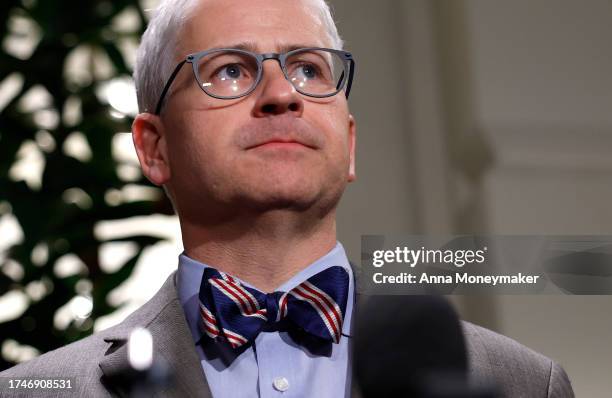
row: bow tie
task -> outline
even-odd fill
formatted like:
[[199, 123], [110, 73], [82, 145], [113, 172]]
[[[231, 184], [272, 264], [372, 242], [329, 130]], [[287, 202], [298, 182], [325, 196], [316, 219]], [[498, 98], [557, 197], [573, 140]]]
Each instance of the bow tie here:
[[287, 292], [274, 292], [266, 294], [256, 289], [242, 285], [238, 280], [227, 274], [212, 268], [205, 268], [199, 293], [201, 324], [206, 334], [214, 340], [226, 341], [234, 350], [254, 340], [264, 327], [288, 321], [308, 333], [323, 340], [338, 343], [342, 332], [342, 326], [347, 303], [349, 280], [348, 272], [339, 266], [333, 266], [316, 274]]

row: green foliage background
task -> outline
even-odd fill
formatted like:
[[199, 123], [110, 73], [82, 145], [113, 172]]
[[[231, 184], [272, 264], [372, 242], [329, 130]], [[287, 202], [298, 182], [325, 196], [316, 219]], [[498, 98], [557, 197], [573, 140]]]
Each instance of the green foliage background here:
[[[0, 346], [10, 339], [35, 348], [43, 353], [91, 334], [94, 320], [118, 309], [107, 302], [107, 295], [130, 275], [144, 248], [158, 242], [159, 238], [151, 236], [131, 236], [116, 240], [136, 243], [138, 250], [118, 271], [108, 273], [100, 268], [99, 246], [107, 242], [95, 236], [94, 227], [100, 220], [112, 220], [154, 213], [171, 214], [171, 207], [164, 195], [159, 194], [156, 199], [109, 204], [105, 196], [111, 190], [120, 190], [128, 184], [151, 186], [140, 174], [134, 181], [126, 181], [117, 171], [120, 162], [113, 156], [111, 141], [116, 133], [130, 131], [131, 117], [116, 118], [110, 114], [111, 107], [96, 94], [101, 84], [117, 76], [131, 76], [125, 53], [118, 44], [123, 40], [131, 40], [136, 43], [147, 22], [141, 6], [137, 0], [90, 1], [72, 0], [1, 0], [0, 5], [0, 34], [3, 44], [0, 50], [0, 83], [15, 72], [23, 78], [22, 87], [0, 112], [0, 217], [10, 212], [16, 218], [23, 232], [24, 239], [0, 253], [0, 296], [15, 290], [26, 293], [29, 303], [27, 310], [18, 318], [0, 324]], [[32, 142], [39, 146], [45, 162], [40, 189], [10, 178], [9, 171], [18, 159], [17, 153], [25, 142]], [[35, 22], [40, 40], [29, 57], [22, 59], [7, 51], [7, 41], [20, 39], [11, 29], [15, 17]], [[63, 331], [53, 326], [56, 310], [71, 300], [78, 293], [93, 298], [93, 309], [88, 319], [75, 320]], [[42, 128], [34, 112], [21, 109], [19, 102], [30, 89], [41, 86], [51, 95], [52, 101], [42, 110], [57, 115], [57, 123], [51, 128]], [[87, 48], [89, 56], [82, 68], [89, 70], [92, 78], [76, 83], [65, 72], [68, 58], [78, 48]], [[65, 139], [75, 131], [82, 132], [91, 148], [91, 158], [84, 161], [68, 155], [62, 150]], [[79, 273], [62, 278], [53, 270], [56, 260], [69, 253], [75, 254], [87, 267]], [[118, 30], [113, 22], [117, 16], [128, 9], [140, 19], [131, 30]], [[82, 115], [76, 125], [63, 116], [68, 101], [80, 102]], [[97, 61], [103, 58], [110, 60], [112, 72], [109, 76], [96, 75]], [[82, 203], [66, 200], [66, 191], [76, 187], [87, 195]], [[43, 286], [43, 297], [33, 297], [28, 288], [33, 284]], [[0, 355], [0, 370], [13, 366], [13, 362]], [[20, 265], [22, 273], [6, 272], [9, 262]], [[43, 261], [34, 261], [32, 253], [35, 249], [44, 251]], [[40, 145], [40, 136], [52, 137], [52, 145]]]

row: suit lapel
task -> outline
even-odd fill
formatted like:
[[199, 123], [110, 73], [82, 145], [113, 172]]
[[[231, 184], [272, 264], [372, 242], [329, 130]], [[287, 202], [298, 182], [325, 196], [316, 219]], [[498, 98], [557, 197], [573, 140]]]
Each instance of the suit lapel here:
[[[194, 341], [188, 326], [180, 303], [178, 299], [175, 283], [175, 273], [173, 273], [154, 297], [130, 316], [121, 324], [109, 331], [104, 340], [111, 343], [106, 356], [100, 361], [99, 365], [108, 381], [124, 374], [130, 368], [127, 359], [127, 339], [131, 331], [136, 327], [146, 327], [150, 332], [153, 338], [154, 350], [154, 358], [159, 358], [169, 364], [174, 374], [174, 384], [172, 388], [159, 392], [157, 396], [170, 397], [200, 397], [211, 398], [212, 395], [203, 373], [199, 357], [196, 351]], [[126, 389], [120, 385], [114, 384], [110, 387], [120, 396], [126, 396]]]

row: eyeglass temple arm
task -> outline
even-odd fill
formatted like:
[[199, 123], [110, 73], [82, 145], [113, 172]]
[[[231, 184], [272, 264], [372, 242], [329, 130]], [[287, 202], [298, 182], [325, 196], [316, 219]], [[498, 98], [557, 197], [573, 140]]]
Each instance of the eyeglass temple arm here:
[[339, 77], [338, 83], [336, 87], [336, 90], [338, 90], [341, 86], [343, 84], [344, 74], [345, 76], [344, 70], [341, 74], [340, 79]]
[[[348, 98], [350, 91], [352, 83], [355, 65], [354, 60], [350, 59], [349, 77], [345, 93], [346, 98]], [[343, 71], [337, 85], [336, 89], [338, 90], [343, 83], [344, 81], [344, 76], [345, 72]]]
[[173, 81], [176, 77], [182, 67], [187, 61], [188, 60], [184, 60], [178, 64], [175, 68], [167, 82], [160, 96], [160, 98], [157, 104], [155, 112], [155, 116], [160, 114], [164, 99]]

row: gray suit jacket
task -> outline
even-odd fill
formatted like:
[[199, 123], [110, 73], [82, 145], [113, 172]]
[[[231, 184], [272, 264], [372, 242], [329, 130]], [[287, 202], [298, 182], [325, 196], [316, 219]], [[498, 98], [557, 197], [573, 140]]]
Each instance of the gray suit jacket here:
[[[174, 272], [167, 280], [155, 296], [118, 325], [66, 346], [47, 353], [28, 362], [20, 364], [0, 373], [0, 378], [73, 378], [73, 393], [66, 396], [107, 397], [113, 395], [125, 396], [125, 390], [116, 384], [108, 385], [107, 378], [120, 374], [127, 369], [126, 338], [134, 327], [146, 327], [152, 334], [155, 346], [155, 355], [163, 359], [175, 369], [175, 381], [173, 389], [160, 392], [159, 396], [170, 397], [212, 397], [199, 362], [199, 358], [178, 297]], [[501, 388], [504, 396], [509, 398], [522, 397], [573, 397], [572, 389], [567, 376], [561, 367], [549, 359], [527, 348], [508, 338], [464, 321], [463, 325], [468, 350], [471, 375], [475, 384], [495, 380]], [[5, 379], [0, 396], [22, 396], [33, 397], [64, 396], [61, 391], [28, 390], [8, 391]]]

